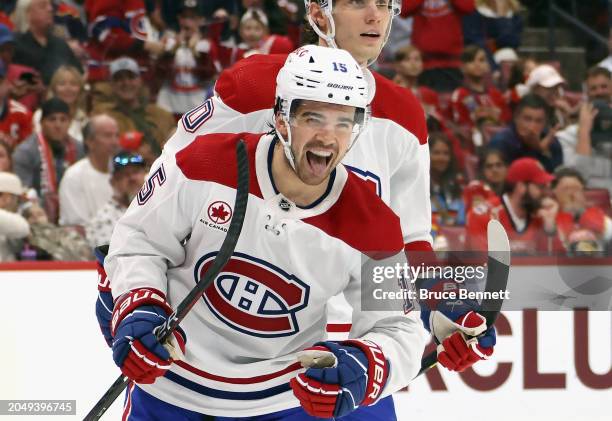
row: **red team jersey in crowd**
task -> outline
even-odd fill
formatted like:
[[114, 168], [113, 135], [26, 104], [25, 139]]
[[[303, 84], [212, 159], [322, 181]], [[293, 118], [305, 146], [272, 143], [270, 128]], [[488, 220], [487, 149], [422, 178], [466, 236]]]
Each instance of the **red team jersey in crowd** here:
[[89, 79], [94, 81], [107, 80], [109, 76], [107, 66], [110, 61], [124, 55], [128, 55], [137, 59], [141, 63], [145, 63], [148, 58], [147, 53], [143, 51], [142, 46], [147, 37], [147, 21], [144, 0], [86, 0], [84, 5], [88, 23], [89, 42], [86, 47], [90, 57], [88, 63]]
[[511, 217], [503, 197], [500, 200], [496, 198], [487, 202], [474, 206], [468, 213], [466, 221], [466, 250], [487, 251], [487, 226], [490, 219], [498, 219], [507, 232], [512, 252], [519, 254], [547, 254], [564, 251], [564, 247], [556, 234], [548, 235], [544, 232], [542, 219], [536, 216], [528, 216], [525, 228], [519, 232]]
[[[245, 44], [243, 43], [236, 46], [227, 46], [223, 43], [217, 41], [217, 48], [219, 56], [219, 60], [223, 68], [227, 68], [246, 57], [252, 54], [253, 50]], [[295, 47], [291, 39], [286, 36], [278, 35], [269, 35], [262, 40], [257, 50], [258, 53], [263, 54], [289, 54]]]
[[[370, 80], [371, 94], [374, 98], [371, 103], [372, 118], [368, 126], [360, 135], [343, 161], [349, 170], [367, 182], [371, 188], [400, 218], [406, 250], [431, 250], [431, 208], [429, 196], [429, 154], [424, 111], [418, 101], [408, 89], [400, 87], [377, 73], [367, 70], [363, 73]], [[272, 127], [275, 96], [276, 76], [286, 60], [286, 55], [258, 55], [243, 60], [221, 74], [215, 86], [215, 95], [199, 107], [184, 115], [175, 133], [165, 145], [162, 157], [173, 156], [192, 142], [197, 136], [212, 133], [236, 133], [248, 131], [266, 132]], [[333, 308], [339, 311], [330, 318], [335, 322], [350, 321], [350, 313], [344, 304]]]
[[402, 0], [402, 17], [414, 16], [414, 20], [412, 32], [412, 43], [423, 53], [424, 69], [442, 67], [461, 67], [460, 55], [464, 47], [463, 42], [462, 15], [472, 13], [475, 9], [474, 0]]
[[32, 113], [22, 104], [9, 98], [4, 104], [4, 106], [0, 114], [0, 133], [3, 133], [9, 137], [13, 148], [31, 134], [33, 129], [32, 122]]
[[499, 120], [492, 122], [502, 125], [510, 121], [511, 117], [511, 112], [501, 92], [493, 87], [488, 87], [485, 92], [479, 92], [471, 90], [465, 87], [459, 87], [453, 93], [451, 99], [451, 108], [453, 120], [458, 124], [463, 126], [472, 127], [477, 123], [474, 113], [478, 108], [489, 107], [494, 107], [500, 110]]
[[380, 262], [366, 258], [373, 250], [403, 257], [404, 243], [398, 217], [375, 194], [367, 183], [340, 164], [333, 172], [325, 195], [307, 208], [297, 207], [277, 192], [271, 177], [271, 164], [275, 144], [271, 135], [238, 133], [198, 135], [174, 155], [166, 154], [153, 165], [148, 181], [115, 227], [105, 265], [115, 298], [130, 290], [146, 287], [162, 291], [174, 308], [201, 279], [223, 242], [232, 217], [237, 184], [235, 146], [240, 138], [247, 143], [250, 173], [250, 195], [242, 231], [232, 258], [181, 324], [187, 336], [185, 359], [174, 363], [168, 372], [150, 385], [138, 385], [147, 393], [179, 407], [215, 416], [255, 416], [300, 406], [287, 383], [302, 369], [295, 353], [326, 338], [328, 300], [342, 291], [353, 308], [351, 337], [371, 340], [380, 346], [392, 367], [382, 395], [387, 396], [408, 384], [418, 371], [427, 335], [416, 312], [408, 311], [402, 300], [387, 311], [366, 311], [361, 308], [362, 265]]

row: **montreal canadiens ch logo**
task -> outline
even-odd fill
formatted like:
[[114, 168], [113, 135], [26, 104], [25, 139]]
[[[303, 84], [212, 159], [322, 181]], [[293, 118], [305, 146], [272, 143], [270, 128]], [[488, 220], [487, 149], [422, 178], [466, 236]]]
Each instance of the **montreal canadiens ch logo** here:
[[[273, 337], [291, 336], [299, 331], [296, 314], [308, 304], [309, 286], [296, 277], [265, 261], [245, 254], [236, 252], [203, 295], [203, 300], [215, 317], [233, 329], [249, 335], [266, 338]], [[207, 271], [217, 253], [213, 252], [203, 256], [198, 262], [195, 268], [195, 281], [199, 282]]]
[[221, 201], [214, 201], [208, 208], [208, 217], [213, 223], [218, 224], [224, 224], [230, 221], [232, 214], [232, 209], [228, 203]]

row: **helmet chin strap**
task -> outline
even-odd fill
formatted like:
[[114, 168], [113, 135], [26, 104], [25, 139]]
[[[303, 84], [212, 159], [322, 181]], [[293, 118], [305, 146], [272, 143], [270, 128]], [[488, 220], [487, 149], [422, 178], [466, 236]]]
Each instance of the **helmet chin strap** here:
[[287, 126], [288, 139], [287, 142], [277, 129], [276, 133], [283, 147], [284, 153], [290, 165], [296, 174], [297, 174], [294, 155], [291, 148], [292, 141], [292, 137], [290, 125], [288, 119], [284, 116], [281, 117]]

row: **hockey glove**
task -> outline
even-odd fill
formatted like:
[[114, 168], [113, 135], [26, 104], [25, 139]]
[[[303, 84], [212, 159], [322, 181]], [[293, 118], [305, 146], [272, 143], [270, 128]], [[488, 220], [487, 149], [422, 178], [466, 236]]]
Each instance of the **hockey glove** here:
[[103, 265], [106, 254], [104, 249], [97, 247], [94, 251], [97, 260], [98, 284], [98, 296], [96, 302], [96, 315], [101, 331], [108, 346], [112, 347], [113, 338], [111, 334], [111, 322], [113, 307], [113, 300], [110, 285], [110, 281], [107, 277]]
[[124, 375], [137, 383], [148, 384], [153, 383], [157, 377], [163, 376], [175, 359], [181, 359], [185, 350], [185, 333], [179, 328], [173, 332], [171, 341], [162, 345], [155, 336], [155, 329], [166, 321], [168, 316], [172, 313], [172, 309], [165, 299], [164, 294], [156, 290], [143, 288], [134, 290], [118, 298], [113, 313], [111, 328], [111, 332], [114, 338], [113, 347], [113, 359]]
[[[455, 299], [428, 300], [421, 303], [421, 317], [425, 326], [432, 334], [438, 346], [437, 351], [438, 362], [451, 371], [462, 371], [469, 367], [479, 360], [487, 359], [492, 355], [496, 341], [496, 332], [493, 326], [487, 328], [485, 317], [475, 311], [479, 307], [477, 302], [472, 300]], [[427, 288], [431, 291], [455, 292], [458, 298], [460, 286], [454, 281], [442, 281], [426, 280], [420, 288]]]
[[361, 406], [369, 405], [376, 402], [380, 396], [387, 379], [389, 366], [381, 349], [373, 342], [366, 340], [350, 340], [339, 343], [329, 341], [316, 343], [313, 347], [298, 353], [298, 359], [304, 367], [310, 367], [304, 373], [300, 373], [290, 381], [290, 385], [304, 410], [312, 416], [324, 418], [341, 417], [346, 415]]

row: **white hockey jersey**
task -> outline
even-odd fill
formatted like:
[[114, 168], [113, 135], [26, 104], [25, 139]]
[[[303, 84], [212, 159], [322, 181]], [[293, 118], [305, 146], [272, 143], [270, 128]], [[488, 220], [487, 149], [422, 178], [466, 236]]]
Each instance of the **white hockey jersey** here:
[[[372, 120], [342, 162], [357, 176], [368, 181], [375, 192], [400, 217], [404, 241], [408, 250], [431, 250], [431, 208], [429, 196], [429, 154], [425, 113], [415, 96], [407, 89], [400, 87], [377, 73], [364, 70], [365, 75], [370, 79]], [[199, 107], [184, 115], [175, 133], [164, 146], [164, 153], [171, 156], [192, 142], [196, 136], [211, 133], [265, 132], [272, 126], [275, 95], [276, 77], [286, 59], [286, 55], [261, 55], [257, 54], [241, 61], [221, 74], [215, 86], [215, 95]]]
[[390, 373], [383, 395], [387, 395], [407, 385], [418, 371], [426, 339], [420, 320], [414, 312], [394, 311], [362, 311], [360, 304], [361, 267], [365, 253], [376, 251], [403, 255], [403, 241], [398, 217], [356, 175], [339, 166], [334, 172], [325, 195], [308, 208], [299, 208], [278, 193], [271, 178], [272, 136], [241, 133], [201, 135], [174, 156], [158, 161], [146, 183], [114, 231], [105, 265], [115, 298], [134, 288], [149, 287], [163, 291], [174, 308], [199, 281], [218, 251], [232, 217], [236, 182], [235, 144], [240, 137], [247, 143], [251, 174], [249, 201], [242, 232], [233, 257], [181, 324], [187, 335], [185, 360], [174, 364], [164, 377], [142, 388], [153, 396], [180, 407], [215, 416], [248, 416], [264, 414], [299, 406], [287, 382], [301, 370], [294, 353], [325, 339], [326, 311], [330, 297], [343, 292], [353, 307], [351, 337], [369, 339], [380, 346], [390, 363]]

